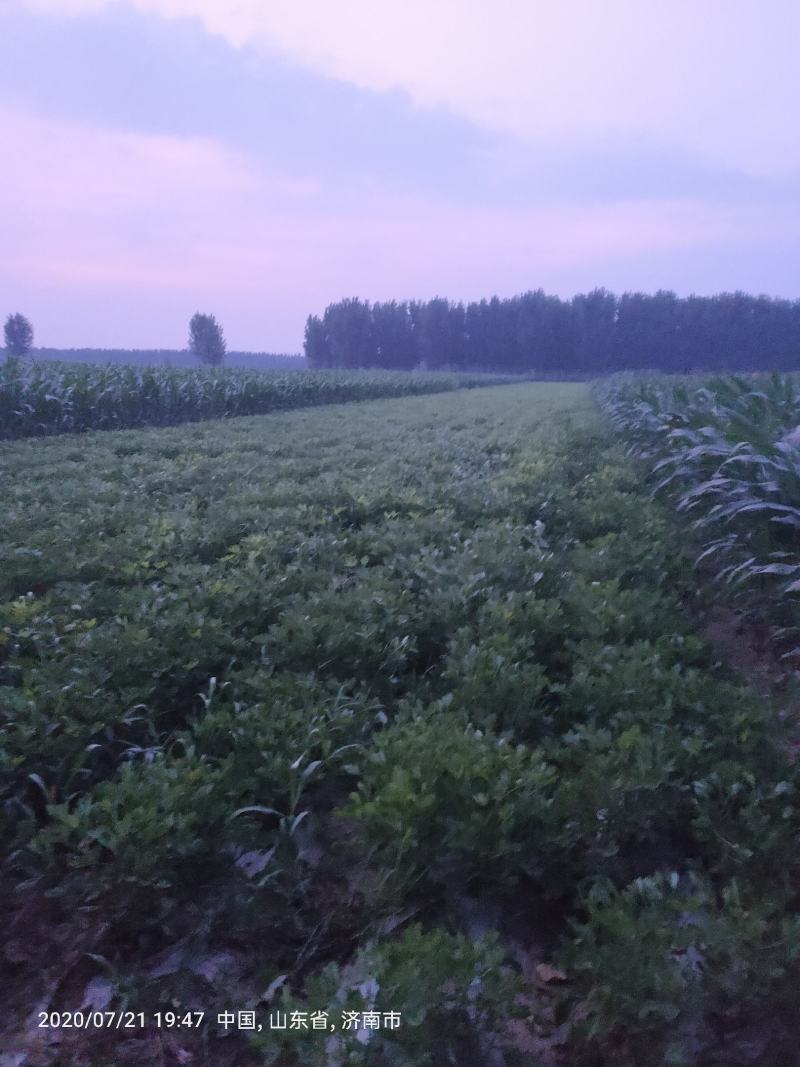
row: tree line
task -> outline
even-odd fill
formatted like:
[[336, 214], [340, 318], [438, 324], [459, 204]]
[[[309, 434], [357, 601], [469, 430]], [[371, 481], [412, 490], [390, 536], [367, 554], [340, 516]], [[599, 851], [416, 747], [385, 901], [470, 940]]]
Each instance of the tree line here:
[[463, 304], [437, 298], [427, 301], [371, 303], [353, 298], [329, 305], [322, 316], [309, 316], [305, 330], [305, 355], [311, 367], [381, 367], [389, 369], [427, 368], [496, 371], [547, 376], [591, 376], [610, 371], [647, 368], [669, 373], [715, 370], [738, 371], [765, 369], [787, 370], [800, 368], [800, 302], [736, 292], [680, 298], [672, 292], [614, 294], [602, 288], [564, 300], [538, 289], [507, 299], [494, 298]]

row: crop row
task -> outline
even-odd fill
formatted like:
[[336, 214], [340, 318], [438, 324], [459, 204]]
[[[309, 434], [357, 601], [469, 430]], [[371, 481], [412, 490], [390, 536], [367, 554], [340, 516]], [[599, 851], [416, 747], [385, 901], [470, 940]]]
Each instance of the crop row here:
[[427, 394], [494, 384], [506, 380], [500, 376], [482, 375], [340, 371], [270, 372], [237, 368], [215, 369], [187, 369], [153, 366], [80, 364], [9, 359], [0, 364], [0, 438], [11, 439], [99, 429], [119, 429], [153, 425], [160, 426], [220, 417], [250, 415], [322, 404]]
[[646, 460], [653, 471], [656, 491], [670, 495], [689, 518], [698, 536], [697, 561], [735, 592], [766, 597], [769, 605], [796, 634], [797, 597], [800, 592], [800, 381], [792, 375], [765, 375], [714, 377], [702, 380], [649, 377], [612, 379], [600, 389], [600, 400], [616, 428], [629, 443], [632, 451]]

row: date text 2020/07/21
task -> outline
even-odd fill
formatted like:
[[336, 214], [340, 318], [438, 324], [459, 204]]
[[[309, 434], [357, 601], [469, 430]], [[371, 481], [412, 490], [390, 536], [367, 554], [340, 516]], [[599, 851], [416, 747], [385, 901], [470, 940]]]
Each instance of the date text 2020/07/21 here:
[[[343, 1011], [337, 1024], [326, 1011], [271, 1011], [263, 1022], [255, 1010], [226, 1010], [217, 1014], [215, 1024], [224, 1030], [234, 1029], [261, 1032], [265, 1029], [275, 1030], [314, 1031], [399, 1029], [401, 1022], [401, 1013], [394, 1011]], [[67, 1029], [109, 1029], [126, 1030], [153, 1027], [157, 1029], [199, 1029], [206, 1019], [206, 1011], [176, 1012], [172, 1011], [154, 1012], [79, 1010], [55, 1012], [40, 1011], [38, 1021], [38, 1028]]]

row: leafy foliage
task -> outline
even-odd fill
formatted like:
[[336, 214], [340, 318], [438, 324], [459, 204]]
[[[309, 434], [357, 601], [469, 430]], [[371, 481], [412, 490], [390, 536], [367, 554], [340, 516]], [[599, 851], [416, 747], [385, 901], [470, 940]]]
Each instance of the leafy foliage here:
[[632, 450], [653, 466], [657, 491], [670, 494], [680, 511], [690, 517], [702, 541], [697, 560], [734, 590], [768, 593], [772, 607], [783, 611], [785, 623], [793, 625], [800, 584], [800, 388], [795, 378], [776, 374], [771, 376], [714, 378], [701, 382], [653, 379], [612, 381], [601, 392], [601, 399], [613, 422], [630, 443]]
[[[427, 930], [414, 923], [392, 941], [366, 944], [345, 967], [333, 963], [307, 981], [304, 999], [293, 996], [283, 987], [279, 1007], [286, 1017], [316, 1004], [333, 1019], [345, 1011], [355, 1013], [396, 1011], [398, 1003], [404, 1005], [403, 1024], [395, 1030], [348, 1030], [328, 1039], [327, 1051], [353, 1067], [369, 1067], [373, 1064], [424, 1065], [450, 1061], [466, 1052], [497, 1054], [500, 1043], [495, 1031], [523, 985], [504, 963], [504, 951], [491, 934], [474, 941], [439, 927]], [[285, 1063], [291, 1067], [311, 1067], [319, 1062], [319, 1049], [304, 1035], [290, 1032], [282, 1041], [277, 1035], [254, 1042], [264, 1050], [266, 1063]]]
[[202, 362], [214, 366], [220, 365], [224, 360], [226, 352], [226, 344], [222, 329], [214, 316], [197, 312], [192, 316], [189, 326], [189, 333], [188, 350]]
[[766, 368], [797, 370], [800, 347], [800, 301], [756, 297], [740, 292], [682, 298], [664, 289], [652, 294], [631, 291], [618, 296], [602, 288], [564, 300], [539, 289], [501, 300], [497, 296], [463, 305], [437, 297], [427, 301], [374, 303], [351, 298], [329, 305], [322, 316], [310, 316], [305, 329], [305, 354], [311, 367], [349, 367], [483, 369], [558, 378], [590, 378], [613, 371], [643, 369], [685, 374], [693, 370], [747, 371]]
[[[47, 902], [70, 927], [77, 955], [115, 973], [130, 1007], [231, 1007], [266, 1010], [400, 1011], [401, 1029], [374, 1034], [254, 1032], [247, 1060], [300, 1067], [321, 1062], [422, 1065], [454, 1062], [633, 1067], [645, 1064], [759, 1065], [788, 1062], [797, 1028], [799, 771], [785, 751], [792, 727], [716, 664], [682, 611], [693, 585], [677, 532], [603, 422], [583, 386], [520, 385], [191, 426], [3, 444], [0, 453], [7, 498], [0, 552], [0, 797], [4, 812], [3, 871], [13, 922], [31, 900]], [[7, 968], [15, 989], [40, 981], [16, 949]], [[209, 1029], [192, 1046], [221, 1061], [223, 1039]], [[50, 989], [64, 989], [52, 959], [44, 968]]]
[[33, 346], [33, 329], [29, 320], [19, 312], [8, 316], [4, 326], [4, 342], [9, 355], [16, 357], [25, 356]]

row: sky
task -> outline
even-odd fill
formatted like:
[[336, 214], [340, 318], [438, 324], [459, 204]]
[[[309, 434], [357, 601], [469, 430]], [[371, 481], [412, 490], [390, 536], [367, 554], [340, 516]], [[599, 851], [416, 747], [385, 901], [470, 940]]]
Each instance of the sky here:
[[0, 316], [19, 310], [30, 318], [41, 346], [181, 348], [195, 310], [215, 313], [233, 350], [299, 352], [306, 318], [340, 298], [470, 300], [539, 288], [565, 296], [595, 288], [705, 294], [739, 289], [794, 298], [800, 297], [800, 4], [791, 0], [673, 0], [664, 4], [630, 0], [115, 0], [0, 0], [0, 145]]

